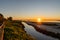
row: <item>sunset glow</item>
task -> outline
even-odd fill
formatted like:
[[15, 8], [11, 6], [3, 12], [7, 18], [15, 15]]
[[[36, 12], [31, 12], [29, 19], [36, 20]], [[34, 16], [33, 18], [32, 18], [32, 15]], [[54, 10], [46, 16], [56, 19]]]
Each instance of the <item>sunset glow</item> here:
[[41, 22], [41, 18], [37, 18], [37, 22]]

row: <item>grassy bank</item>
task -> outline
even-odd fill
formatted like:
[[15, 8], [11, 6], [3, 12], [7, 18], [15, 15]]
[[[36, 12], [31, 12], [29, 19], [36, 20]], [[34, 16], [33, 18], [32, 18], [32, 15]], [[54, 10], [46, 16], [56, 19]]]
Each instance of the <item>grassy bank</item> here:
[[24, 27], [21, 23], [21, 21], [6, 21], [5, 27], [4, 30], [4, 40], [35, 40], [35, 39], [24, 31]]

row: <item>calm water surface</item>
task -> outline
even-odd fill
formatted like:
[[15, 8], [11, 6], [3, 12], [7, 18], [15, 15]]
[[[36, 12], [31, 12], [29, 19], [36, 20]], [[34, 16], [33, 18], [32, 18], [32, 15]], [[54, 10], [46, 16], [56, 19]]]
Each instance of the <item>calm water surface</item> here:
[[58, 40], [58, 39], [48, 36], [36, 31], [33, 26], [31, 26], [23, 22], [22, 22], [25, 27], [25, 32], [26, 30], [27, 34], [29, 34], [38, 40]]

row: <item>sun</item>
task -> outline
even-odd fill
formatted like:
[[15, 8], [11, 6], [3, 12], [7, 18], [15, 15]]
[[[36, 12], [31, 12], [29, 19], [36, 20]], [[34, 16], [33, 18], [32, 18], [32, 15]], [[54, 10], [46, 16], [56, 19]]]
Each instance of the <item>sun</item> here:
[[37, 18], [37, 22], [41, 22], [42, 19], [41, 18]]

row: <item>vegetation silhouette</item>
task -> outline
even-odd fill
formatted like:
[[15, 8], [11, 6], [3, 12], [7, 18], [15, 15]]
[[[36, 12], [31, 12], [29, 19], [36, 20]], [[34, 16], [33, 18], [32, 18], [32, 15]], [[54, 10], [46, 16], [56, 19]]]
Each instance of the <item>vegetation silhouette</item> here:
[[12, 17], [8, 17], [8, 20], [12, 21]]

